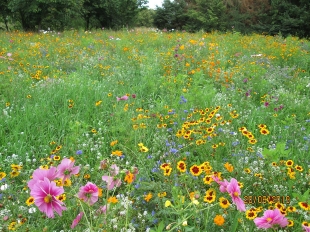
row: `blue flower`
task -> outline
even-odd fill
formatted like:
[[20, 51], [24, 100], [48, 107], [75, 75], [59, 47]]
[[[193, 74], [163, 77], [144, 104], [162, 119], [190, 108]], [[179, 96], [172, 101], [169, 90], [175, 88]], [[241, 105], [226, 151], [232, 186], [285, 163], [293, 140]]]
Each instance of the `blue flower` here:
[[82, 150], [77, 150], [76, 153], [76, 155], [81, 155], [83, 153]]

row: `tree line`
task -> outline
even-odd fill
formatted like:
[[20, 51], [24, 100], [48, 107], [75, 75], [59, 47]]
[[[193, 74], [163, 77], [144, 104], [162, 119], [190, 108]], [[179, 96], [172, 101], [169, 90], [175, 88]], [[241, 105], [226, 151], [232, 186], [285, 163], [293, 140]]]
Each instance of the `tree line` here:
[[0, 20], [3, 29], [9, 30], [11, 24], [15, 27], [19, 27], [26, 31], [32, 31], [50, 28], [54, 30], [63, 30], [73, 28], [82, 28], [86, 30], [100, 28], [119, 29], [125, 27], [127, 28], [141, 26], [150, 27], [156, 27], [160, 29], [175, 30], [184, 30], [192, 32], [201, 30], [208, 31], [212, 31], [216, 30], [221, 31], [234, 30], [243, 33], [264, 33], [272, 35], [280, 34], [284, 36], [291, 35], [302, 37], [309, 37], [310, 33], [310, 0], [164, 0], [163, 5], [153, 10], [147, 8], [148, 0], [30, 0], [0, 0]]

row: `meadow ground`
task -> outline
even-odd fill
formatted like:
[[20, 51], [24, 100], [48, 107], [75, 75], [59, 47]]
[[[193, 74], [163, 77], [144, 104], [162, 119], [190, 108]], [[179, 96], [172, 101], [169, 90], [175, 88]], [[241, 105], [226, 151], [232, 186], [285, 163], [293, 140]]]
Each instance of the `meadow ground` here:
[[236, 32], [224, 33], [208, 33], [166, 32], [147, 30], [82, 32], [73, 30], [60, 33], [47, 33], [1, 32], [0, 38], [0, 231], [213, 231], [258, 231], [265, 227], [271, 231], [310, 231], [310, 199], [309, 195], [310, 173], [310, 41], [291, 37], [256, 35], [243, 36]]

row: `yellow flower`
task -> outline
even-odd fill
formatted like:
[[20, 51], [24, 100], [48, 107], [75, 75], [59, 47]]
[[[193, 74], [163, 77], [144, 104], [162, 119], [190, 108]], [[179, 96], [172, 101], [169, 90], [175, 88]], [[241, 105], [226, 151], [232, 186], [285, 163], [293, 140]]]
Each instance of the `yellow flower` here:
[[149, 202], [153, 196], [151, 192], [148, 193], [148, 194], [144, 196], [144, 200], [147, 202]]
[[166, 196], [168, 194], [165, 192], [161, 192], [163, 193], [158, 193], [158, 197], [161, 198]]
[[114, 196], [108, 198], [108, 203], [111, 203], [116, 204], [118, 201], [118, 199]]
[[303, 209], [307, 211], [309, 211], [310, 209], [310, 205], [306, 202], [299, 202], [298, 205]]
[[27, 206], [28, 206], [32, 205], [35, 201], [34, 197], [30, 196], [32, 197], [29, 197], [26, 201]]
[[99, 102], [98, 100], [95, 104], [95, 106], [99, 106], [102, 102], [101, 99]]
[[6, 173], [2, 172], [0, 172], [0, 181], [4, 178], [6, 177]]
[[224, 164], [224, 166], [227, 170], [228, 172], [232, 172], [234, 169], [233, 165], [227, 162]]
[[245, 214], [246, 214], [246, 218], [250, 220], [254, 220], [257, 216], [257, 212], [255, 210], [251, 209], [249, 210], [247, 210]]
[[172, 205], [171, 201], [167, 200], [166, 199], [165, 206], [166, 207], [172, 206]]
[[119, 150], [115, 150], [117, 151], [112, 151], [112, 155], [121, 156], [122, 156], [123, 152]]
[[14, 170], [14, 171], [11, 172], [10, 175], [12, 178], [19, 176], [20, 172]]
[[214, 219], [214, 223], [219, 226], [222, 226], [224, 224], [225, 220], [223, 216], [221, 215], [216, 215], [216, 217]]
[[133, 182], [134, 178], [134, 174], [133, 174], [129, 171], [126, 175], [124, 179], [124, 181], [128, 183], [129, 184], [131, 184]]
[[118, 142], [118, 140], [115, 140], [111, 142], [110, 145], [111, 146], [115, 146]]
[[202, 173], [202, 169], [197, 165], [194, 165], [190, 167], [190, 171], [192, 175], [197, 176], [198, 176]]
[[219, 202], [220, 206], [221, 207], [225, 209], [229, 207], [230, 205], [229, 201], [225, 198], [224, 197], [220, 197], [219, 200], [220, 204]]

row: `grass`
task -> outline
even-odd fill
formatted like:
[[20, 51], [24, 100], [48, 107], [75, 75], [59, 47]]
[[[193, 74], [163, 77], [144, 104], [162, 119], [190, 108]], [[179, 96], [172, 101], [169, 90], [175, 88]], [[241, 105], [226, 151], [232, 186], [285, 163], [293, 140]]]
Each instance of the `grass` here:
[[[98, 31], [84, 32], [71, 30], [61, 33], [38, 34], [18, 32], [0, 34], [0, 104], [2, 112], [0, 118], [0, 231], [16, 230], [21, 231], [250, 231], [260, 231], [252, 219], [262, 217], [266, 210], [278, 208], [289, 221], [289, 226], [282, 228], [275, 226], [269, 231], [303, 231], [303, 227], [310, 226], [309, 203], [310, 166], [309, 159], [310, 131], [310, 64], [309, 41], [291, 37], [286, 38], [257, 35], [243, 36], [237, 33], [201, 33], [191, 34], [184, 32], [165, 33], [158, 31]], [[55, 179], [58, 187], [65, 191], [59, 198], [66, 207], [61, 216], [55, 213], [55, 218], [50, 218], [35, 205], [28, 186], [34, 171], [40, 168], [45, 170], [59, 165], [68, 157], [80, 168], [79, 172], [64, 183]], [[219, 186], [213, 179], [214, 175], [229, 181], [235, 177], [241, 188], [241, 197], [246, 207], [246, 212], [238, 211], [229, 194], [219, 190]], [[89, 181], [99, 188], [99, 199], [93, 204], [89, 204], [77, 196], [81, 186], [85, 186]], [[101, 176], [109, 176], [122, 182], [121, 186], [108, 190]], [[79, 223], [74, 229], [70, 228], [72, 221], [80, 212], [84, 213]], [[120, 168], [118, 175], [112, 174], [114, 165]], [[117, 101], [117, 97], [125, 99]]]

